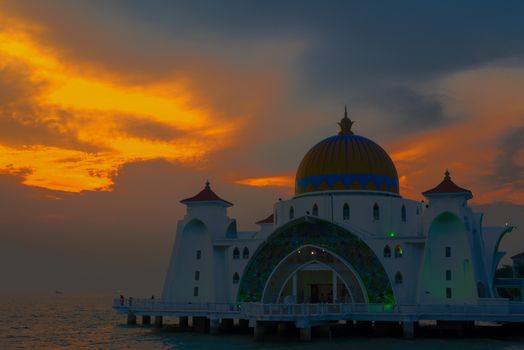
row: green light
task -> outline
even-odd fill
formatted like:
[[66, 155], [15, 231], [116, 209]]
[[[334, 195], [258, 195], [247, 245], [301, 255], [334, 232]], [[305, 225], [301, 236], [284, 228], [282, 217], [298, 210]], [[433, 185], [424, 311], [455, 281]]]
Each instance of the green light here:
[[389, 233], [389, 237], [395, 237], [395, 235], [396, 235], [394, 231], [390, 231]]
[[388, 304], [384, 304], [383, 309], [385, 311], [393, 311], [394, 305], [391, 303], [386, 303]]

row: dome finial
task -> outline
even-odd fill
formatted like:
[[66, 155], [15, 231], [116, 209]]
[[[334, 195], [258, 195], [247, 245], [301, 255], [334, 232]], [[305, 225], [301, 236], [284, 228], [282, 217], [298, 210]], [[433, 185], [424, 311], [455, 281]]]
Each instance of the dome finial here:
[[209, 180], [206, 180], [205, 185], [206, 188], [210, 188], [210, 184]]
[[451, 179], [449, 170], [447, 168], [445, 172], [445, 176], [444, 178], [445, 180], [449, 180]]
[[345, 105], [344, 114], [344, 116], [338, 124], [340, 126], [341, 130], [340, 129], [339, 135], [346, 134], [344, 135], [349, 135], [353, 134], [352, 129], [351, 131], [352, 125], [355, 123], [349, 117], [348, 119], [347, 105]]

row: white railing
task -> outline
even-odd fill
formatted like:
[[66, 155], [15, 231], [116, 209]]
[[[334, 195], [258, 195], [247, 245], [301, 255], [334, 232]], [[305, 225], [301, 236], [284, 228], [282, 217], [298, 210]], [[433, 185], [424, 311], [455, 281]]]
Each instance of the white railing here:
[[492, 300], [480, 301], [476, 304], [420, 304], [406, 305], [384, 304], [330, 304], [326, 303], [312, 304], [295, 304], [231, 303], [175, 303], [152, 299], [138, 299], [129, 298], [125, 299], [114, 299], [113, 306], [117, 310], [125, 312], [142, 312], [205, 313], [234, 313], [248, 317], [304, 317], [348, 315], [383, 315], [387, 314], [401, 316], [436, 315], [519, 315], [524, 315], [524, 302], [513, 302], [506, 300]]
[[238, 312], [238, 304], [224, 303], [178, 303], [168, 302], [158, 299], [143, 299], [128, 298], [124, 299], [113, 299], [113, 307], [118, 309], [119, 308], [135, 310], [154, 311], [188, 311], [217, 312]]

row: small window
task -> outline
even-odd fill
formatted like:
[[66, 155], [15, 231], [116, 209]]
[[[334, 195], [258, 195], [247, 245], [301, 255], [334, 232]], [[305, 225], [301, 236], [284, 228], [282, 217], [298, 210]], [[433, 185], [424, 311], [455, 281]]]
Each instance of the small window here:
[[445, 257], [451, 257], [451, 247], [445, 247]]
[[395, 248], [395, 258], [401, 258], [403, 255], [403, 250], [400, 245], [397, 245]]
[[349, 220], [350, 218], [350, 208], [348, 204], [349, 203], [345, 203], [343, 207], [343, 220]]
[[391, 256], [391, 250], [389, 246], [390, 245], [386, 245], [384, 248], [383, 253], [384, 258], [390, 258]]
[[250, 253], [248, 248], [246, 247], [244, 247], [242, 256], [244, 260], [245, 259], [249, 259], [249, 257]]
[[452, 299], [452, 289], [448, 287], [447, 289], [446, 287], [446, 298], [450, 299], [451, 297]]
[[380, 219], [380, 211], [379, 207], [377, 203], [375, 203], [373, 207], [373, 220], [375, 221], [379, 221]]
[[237, 260], [238, 259], [240, 258], [240, 253], [239, 249], [235, 247], [233, 253], [233, 259]]
[[396, 284], [400, 284], [403, 283], [403, 277], [400, 271], [397, 271], [395, 275], [395, 282]]
[[199, 288], [198, 287], [194, 287], [193, 294], [195, 297], [198, 296], [199, 292]]
[[446, 270], [446, 280], [450, 281], [452, 279], [451, 274], [451, 270]]
[[274, 214], [274, 221], [275, 225], [278, 224], [278, 217], [277, 213], [279, 212], [275, 211]]
[[312, 215], [314, 216], [318, 216], [318, 208], [317, 204], [314, 204], [313, 208], [312, 209]]
[[194, 275], [195, 281], [198, 281], [200, 278], [200, 271], [195, 271], [195, 277]]
[[196, 253], [196, 259], [199, 260], [201, 259], [201, 250], [197, 250]]
[[233, 284], [238, 284], [239, 282], [239, 275], [236, 271], [233, 276]]
[[294, 217], [294, 208], [292, 207], [290, 207], [289, 214], [289, 218], [291, 221]]
[[420, 212], [418, 206], [416, 209], [416, 215], [419, 215]]
[[401, 212], [401, 218], [402, 222], [406, 222], [406, 209], [405, 205], [402, 205]]

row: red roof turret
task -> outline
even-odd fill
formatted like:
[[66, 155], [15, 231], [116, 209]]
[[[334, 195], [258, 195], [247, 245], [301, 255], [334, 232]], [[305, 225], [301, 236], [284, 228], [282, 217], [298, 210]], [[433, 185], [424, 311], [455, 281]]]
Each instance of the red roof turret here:
[[271, 215], [264, 219], [256, 222], [256, 224], [273, 224], [274, 222], [274, 216], [272, 213]]
[[473, 196], [470, 190], [462, 188], [455, 184], [451, 179], [450, 174], [448, 170], [446, 170], [445, 175], [443, 180], [440, 184], [433, 188], [422, 193], [425, 196], [429, 195], [450, 194], [459, 194], [461, 193], [466, 195], [470, 200]]
[[221, 198], [211, 190], [209, 181], [206, 181], [205, 188], [200, 192], [196, 195], [192, 197], [184, 199], [180, 201], [181, 203], [185, 204], [193, 202], [221, 202], [227, 206], [232, 206], [233, 204]]

